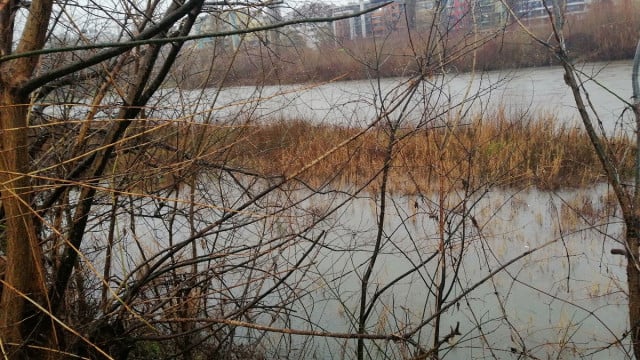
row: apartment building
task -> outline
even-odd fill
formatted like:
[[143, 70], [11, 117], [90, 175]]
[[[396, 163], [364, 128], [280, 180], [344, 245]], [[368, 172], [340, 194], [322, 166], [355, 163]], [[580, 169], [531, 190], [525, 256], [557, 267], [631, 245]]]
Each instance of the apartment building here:
[[502, 26], [507, 24], [510, 16], [509, 12], [502, 1], [498, 0], [479, 0], [475, 3], [476, 19], [476, 23], [479, 28], [493, 28]]
[[[398, 0], [383, 8], [370, 13], [349, 19], [333, 22], [333, 29], [335, 37], [341, 40], [361, 38], [373, 36], [380, 36], [407, 26], [418, 29], [424, 28], [432, 23], [437, 11], [441, 10], [437, 18], [440, 25], [448, 29], [464, 29], [473, 25], [481, 29], [489, 29], [503, 26], [508, 24], [514, 14], [521, 19], [529, 21], [548, 17], [547, 8], [551, 9], [552, 0], [414, 0]], [[566, 14], [579, 14], [587, 11], [593, 0], [557, 0], [559, 5]], [[383, 0], [371, 0], [358, 3], [352, 3], [334, 8], [333, 15], [341, 15], [354, 13], [376, 5]], [[413, 15], [405, 16], [405, 12], [413, 11]], [[509, 4], [513, 12], [508, 10], [504, 3]], [[409, 25], [405, 20], [413, 16]]]
[[[334, 36], [335, 36], [337, 41], [352, 40], [358, 38], [364, 38], [372, 35], [371, 26], [371, 12], [363, 15], [341, 20], [335, 21], [332, 23]], [[374, 6], [374, 3], [361, 1], [360, 3], [351, 3], [334, 8], [333, 12], [333, 16], [338, 16], [352, 14], [356, 13], [370, 7]]]
[[[334, 34], [338, 41], [375, 36], [381, 36], [408, 26], [413, 27], [419, 27], [423, 24], [431, 22], [436, 4], [439, 0], [397, 0], [381, 9], [353, 18], [336, 21], [332, 23]], [[378, 5], [388, 0], [370, 0], [334, 7], [333, 16], [352, 14]]]
[[[521, 19], [534, 20], [548, 17], [548, 10], [546, 9], [552, 10], [553, 6], [552, 1], [534, 0], [521, 0], [516, 4], [517, 8], [517, 14]], [[559, 6], [563, 9], [565, 14], [578, 14], [587, 11], [589, 5], [591, 4], [591, 0], [557, 0]]]
[[406, 28], [405, 13], [405, 7], [403, 3], [395, 2], [383, 8], [377, 10], [371, 13], [371, 31], [373, 36], [384, 36], [384, 35], [397, 30], [402, 27]]

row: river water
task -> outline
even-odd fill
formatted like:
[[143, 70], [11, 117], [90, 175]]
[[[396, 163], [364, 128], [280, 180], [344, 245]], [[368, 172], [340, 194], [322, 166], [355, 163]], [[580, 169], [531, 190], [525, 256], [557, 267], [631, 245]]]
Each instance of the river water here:
[[[536, 191], [493, 191], [478, 199], [471, 212], [475, 225], [451, 213], [448, 217], [452, 231], [447, 235], [453, 243], [447, 285], [456, 297], [506, 262], [532, 249], [536, 250], [461, 298], [460, 303], [443, 313], [441, 337], [459, 324], [462, 334], [443, 346], [442, 357], [455, 359], [502, 358], [628, 358], [628, 348], [614, 344], [627, 328], [623, 258], [610, 254], [610, 249], [621, 246], [615, 242], [622, 228], [620, 221], [606, 215], [607, 186], [597, 186], [586, 193], [580, 190], [551, 193]], [[370, 254], [377, 211], [369, 199], [353, 202], [335, 219], [334, 228], [327, 243], [359, 249], [351, 254], [323, 250], [314, 267], [326, 282], [316, 285], [311, 309], [316, 328], [344, 331], [353, 330], [349, 314], [356, 309], [362, 272], [360, 268]], [[411, 198], [394, 198], [385, 228], [382, 256], [376, 269], [372, 288], [382, 288], [436, 252], [438, 247], [438, 223], [424, 205], [430, 201]], [[434, 306], [432, 276], [439, 273], [433, 261], [380, 296], [368, 331], [393, 332], [429, 317]], [[333, 351], [343, 345], [346, 359], [352, 357], [354, 347], [336, 341], [333, 345], [316, 349], [317, 358], [342, 358]], [[399, 358], [398, 354], [379, 350], [371, 353], [373, 358]], [[423, 343], [431, 342], [432, 328], [427, 327], [420, 338]], [[460, 263], [457, 279], [453, 280], [456, 261]]]
[[[450, 193], [445, 204], [435, 195], [420, 197], [393, 196], [388, 198], [381, 249], [367, 290], [369, 302], [381, 288], [367, 323], [367, 332], [374, 334], [403, 333], [427, 324], [411, 338], [427, 348], [433, 343], [434, 287], [443, 271], [438, 266], [440, 240], [445, 241], [447, 266], [445, 289], [450, 289], [440, 323], [441, 337], [457, 326], [461, 334], [441, 346], [442, 358], [459, 359], [499, 358], [564, 359], [624, 359], [630, 357], [630, 347], [623, 335], [628, 327], [624, 258], [610, 253], [611, 249], [624, 247], [618, 242], [623, 228], [607, 186], [599, 185], [592, 188], [554, 192], [496, 189], [470, 196], [466, 201]], [[280, 275], [294, 270], [280, 289], [259, 303], [267, 309], [287, 299], [288, 316], [280, 318], [261, 312], [259, 306], [252, 311], [251, 320], [278, 328], [335, 333], [353, 333], [356, 328], [362, 277], [373, 251], [380, 208], [375, 195], [362, 194], [354, 198], [332, 193], [309, 195], [303, 191], [272, 195], [271, 207], [283, 201], [298, 203], [293, 209], [257, 220], [261, 206], [246, 214], [247, 224], [241, 227], [226, 225], [215, 235], [203, 237], [197, 246], [198, 256], [225, 254], [217, 260], [202, 264], [201, 273], [219, 272], [219, 283], [210, 284], [210, 313], [222, 313], [233, 310], [218, 306], [219, 298], [242, 298], [275, 285]], [[299, 359], [354, 359], [356, 341], [337, 338], [300, 336], [267, 333], [260, 341], [268, 358]], [[175, 242], [183, 240], [189, 233], [188, 221], [166, 233], [171, 213], [136, 207], [147, 214], [135, 227], [136, 234], [120, 252], [132, 259], [141, 257], [134, 239], [143, 239], [147, 258], [161, 254]], [[368, 359], [399, 359], [406, 355], [392, 342], [378, 341], [376, 346], [367, 341]], [[205, 227], [222, 214], [215, 204], [202, 198], [196, 227]], [[262, 280], [259, 287], [244, 290], [256, 270], [271, 274], [277, 268], [279, 275]], [[442, 233], [436, 213], [442, 204], [446, 218]], [[132, 226], [122, 219], [123, 237]], [[175, 257], [188, 260], [190, 248]], [[522, 255], [527, 255], [502, 269], [503, 264]], [[116, 269], [127, 269], [132, 263], [115, 264]], [[238, 333], [251, 339], [251, 332], [238, 329]], [[322, 218], [309, 231], [305, 230], [318, 217]], [[197, 191], [212, 194], [211, 187]], [[310, 239], [319, 239], [315, 249]], [[238, 251], [249, 244], [252, 250]], [[264, 258], [247, 257], [264, 253]], [[301, 254], [313, 250], [306, 259]]]
[[[221, 90], [209, 89], [204, 92], [207, 100], [200, 103], [200, 110], [208, 121], [214, 121], [243, 113], [256, 117], [293, 119], [300, 118], [317, 122], [353, 125], [366, 125], [373, 119], [384, 104], [390, 104], [394, 94], [401, 92], [407, 79], [391, 78], [340, 82], [312, 85], [294, 85], [257, 87], [228, 87]], [[578, 125], [577, 113], [571, 93], [563, 80], [563, 72], [561, 67], [546, 67], [515, 70], [496, 71], [473, 74], [448, 74], [427, 79], [412, 100], [415, 106], [407, 117], [417, 122], [425, 111], [424, 106], [438, 107], [464, 112], [470, 110], [473, 114], [482, 111], [489, 113], [500, 107], [515, 113], [551, 114], [568, 126]], [[624, 101], [631, 102], [631, 60], [608, 63], [588, 63], [575, 66], [582, 72], [583, 85], [601, 120], [604, 129], [608, 134], [617, 131], [632, 132], [635, 126], [629, 113], [625, 111]], [[191, 100], [203, 98], [200, 90], [189, 92]]]

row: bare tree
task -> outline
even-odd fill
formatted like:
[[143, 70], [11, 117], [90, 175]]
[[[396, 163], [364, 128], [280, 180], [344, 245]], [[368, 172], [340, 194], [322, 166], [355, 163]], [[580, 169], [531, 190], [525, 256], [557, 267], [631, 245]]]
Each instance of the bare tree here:
[[[314, 5], [304, 17], [281, 20], [274, 12], [266, 23], [260, 14], [275, 2], [143, 1], [90, 2], [84, 5], [38, 0], [27, 3], [15, 0], [1, 3], [2, 55], [0, 59], [1, 123], [0, 190], [2, 205], [0, 241], [5, 258], [0, 305], [0, 350], [6, 358], [222, 358], [303, 358], [320, 357], [421, 359], [473, 355], [535, 357], [540, 354], [561, 356], [571, 346], [551, 340], [548, 352], [524, 334], [530, 325], [517, 323], [512, 311], [514, 287], [521, 286], [581, 310], [579, 302], [541, 289], [512, 268], [535, 258], [544, 248], [564, 246], [569, 235], [562, 231], [526, 248], [512, 246], [512, 230], [495, 230], [506, 204], [517, 203], [517, 193], [490, 193], [514, 178], [514, 169], [532, 159], [512, 160], [523, 151], [497, 135], [489, 139], [479, 136], [490, 115], [483, 102], [496, 86], [475, 69], [476, 51], [504, 30], [446, 27], [444, 2], [437, 2], [421, 33], [413, 25], [417, 11], [407, 11], [406, 46], [398, 56], [397, 30], [369, 39], [371, 52], [344, 51], [369, 75], [363, 83], [370, 97], [339, 99], [326, 107], [338, 113], [339, 123], [319, 124], [299, 119], [291, 104], [301, 100], [307, 108], [324, 95], [319, 84], [275, 87], [224, 88], [248, 60], [257, 71], [256, 82], [278, 83], [278, 70], [273, 65], [286, 39], [275, 45], [271, 31], [300, 23], [321, 23], [363, 15], [359, 12], [336, 17], [314, 17]], [[470, 57], [473, 70], [458, 95], [449, 94], [456, 76], [450, 73], [456, 59]], [[403, 78], [388, 81], [379, 77], [392, 55], [408, 59], [397, 71]], [[621, 341], [593, 309], [586, 316], [601, 325], [610, 341], [602, 349]], [[526, 114], [503, 126], [518, 129], [527, 127]], [[496, 231], [510, 240], [509, 245], [495, 245]], [[201, 22], [205, 17], [216, 23], [208, 29]], [[242, 59], [243, 50], [259, 55]]]
[[[621, 210], [625, 226], [624, 240], [620, 243], [625, 249], [613, 249], [611, 253], [623, 255], [626, 261], [627, 293], [630, 328], [624, 336], [630, 336], [634, 355], [640, 358], [640, 268], [638, 246], [640, 231], [638, 213], [640, 206], [640, 153], [635, 148], [636, 166], [633, 179], [626, 179], [621, 174], [623, 159], [615, 153], [613, 143], [602, 127], [602, 120], [598, 115], [598, 109], [594, 107], [584, 84], [594, 78], [581, 71], [579, 66], [567, 48], [565, 33], [565, 27], [568, 17], [564, 3], [556, 0], [545, 0], [544, 5], [552, 35], [548, 40], [535, 35], [523, 22], [519, 21], [520, 25], [533, 38], [552, 53], [564, 69], [564, 81], [571, 90], [581, 121], [605, 172], [607, 181], [612, 188]], [[640, 141], [640, 119], [638, 109], [638, 97], [640, 93], [638, 74], [638, 68], [640, 61], [640, 42], [636, 51], [631, 78], [633, 93], [632, 103], [618, 96], [617, 97], [635, 116], [636, 148]], [[517, 16], [511, 7], [512, 16]]]

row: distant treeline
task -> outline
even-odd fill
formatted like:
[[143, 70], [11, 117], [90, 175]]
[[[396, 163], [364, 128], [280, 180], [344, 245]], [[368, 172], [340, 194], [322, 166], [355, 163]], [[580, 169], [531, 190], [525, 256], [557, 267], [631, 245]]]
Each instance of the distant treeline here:
[[[173, 77], [176, 86], [191, 88], [217, 86], [323, 82], [337, 79], [352, 80], [379, 77], [409, 76], [421, 72], [426, 75], [444, 72], [461, 72], [557, 65], [553, 53], [543, 48], [531, 35], [552, 43], [550, 21], [546, 19], [524, 23], [528, 31], [515, 22], [503, 28], [473, 32], [473, 28], [444, 30], [433, 27], [431, 31], [414, 30], [410, 32], [400, 27], [386, 36], [348, 41], [325, 41], [317, 48], [308, 47], [304, 39], [293, 29], [283, 28], [279, 44], [256, 40], [244, 42], [235, 52], [223, 38], [202, 48], [195, 48], [183, 58]], [[640, 2], [634, 1], [615, 6], [602, 4], [592, 6], [589, 13], [567, 16], [564, 29], [567, 46], [574, 60], [587, 62], [632, 59], [640, 31]]]

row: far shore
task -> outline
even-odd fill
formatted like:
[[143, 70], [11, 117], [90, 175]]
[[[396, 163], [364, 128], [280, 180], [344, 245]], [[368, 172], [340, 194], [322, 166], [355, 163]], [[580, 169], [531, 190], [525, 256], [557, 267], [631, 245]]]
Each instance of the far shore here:
[[[512, 23], [509, 27], [474, 33], [464, 29], [454, 29], [442, 34], [430, 33], [419, 29], [413, 30], [411, 40], [407, 35], [407, 30], [391, 32], [386, 37], [351, 40], [339, 40], [329, 37], [318, 43], [316, 47], [308, 47], [295, 29], [282, 29], [288, 33], [278, 45], [247, 41], [235, 52], [227, 45], [228, 39], [221, 39], [208, 47], [191, 49], [182, 59], [172, 78], [175, 85], [185, 89], [228, 86], [320, 83], [341, 80], [356, 80], [379, 78], [423, 76], [428, 77], [434, 74], [533, 68], [559, 65], [552, 47], [556, 45], [550, 37], [549, 22], [541, 22], [525, 30]], [[619, 61], [633, 59], [638, 40], [637, 35], [640, 28], [640, 3], [636, 2], [621, 6], [595, 6], [586, 16], [566, 18], [565, 42], [574, 63]], [[531, 34], [548, 41], [549, 48], [542, 46]]]

